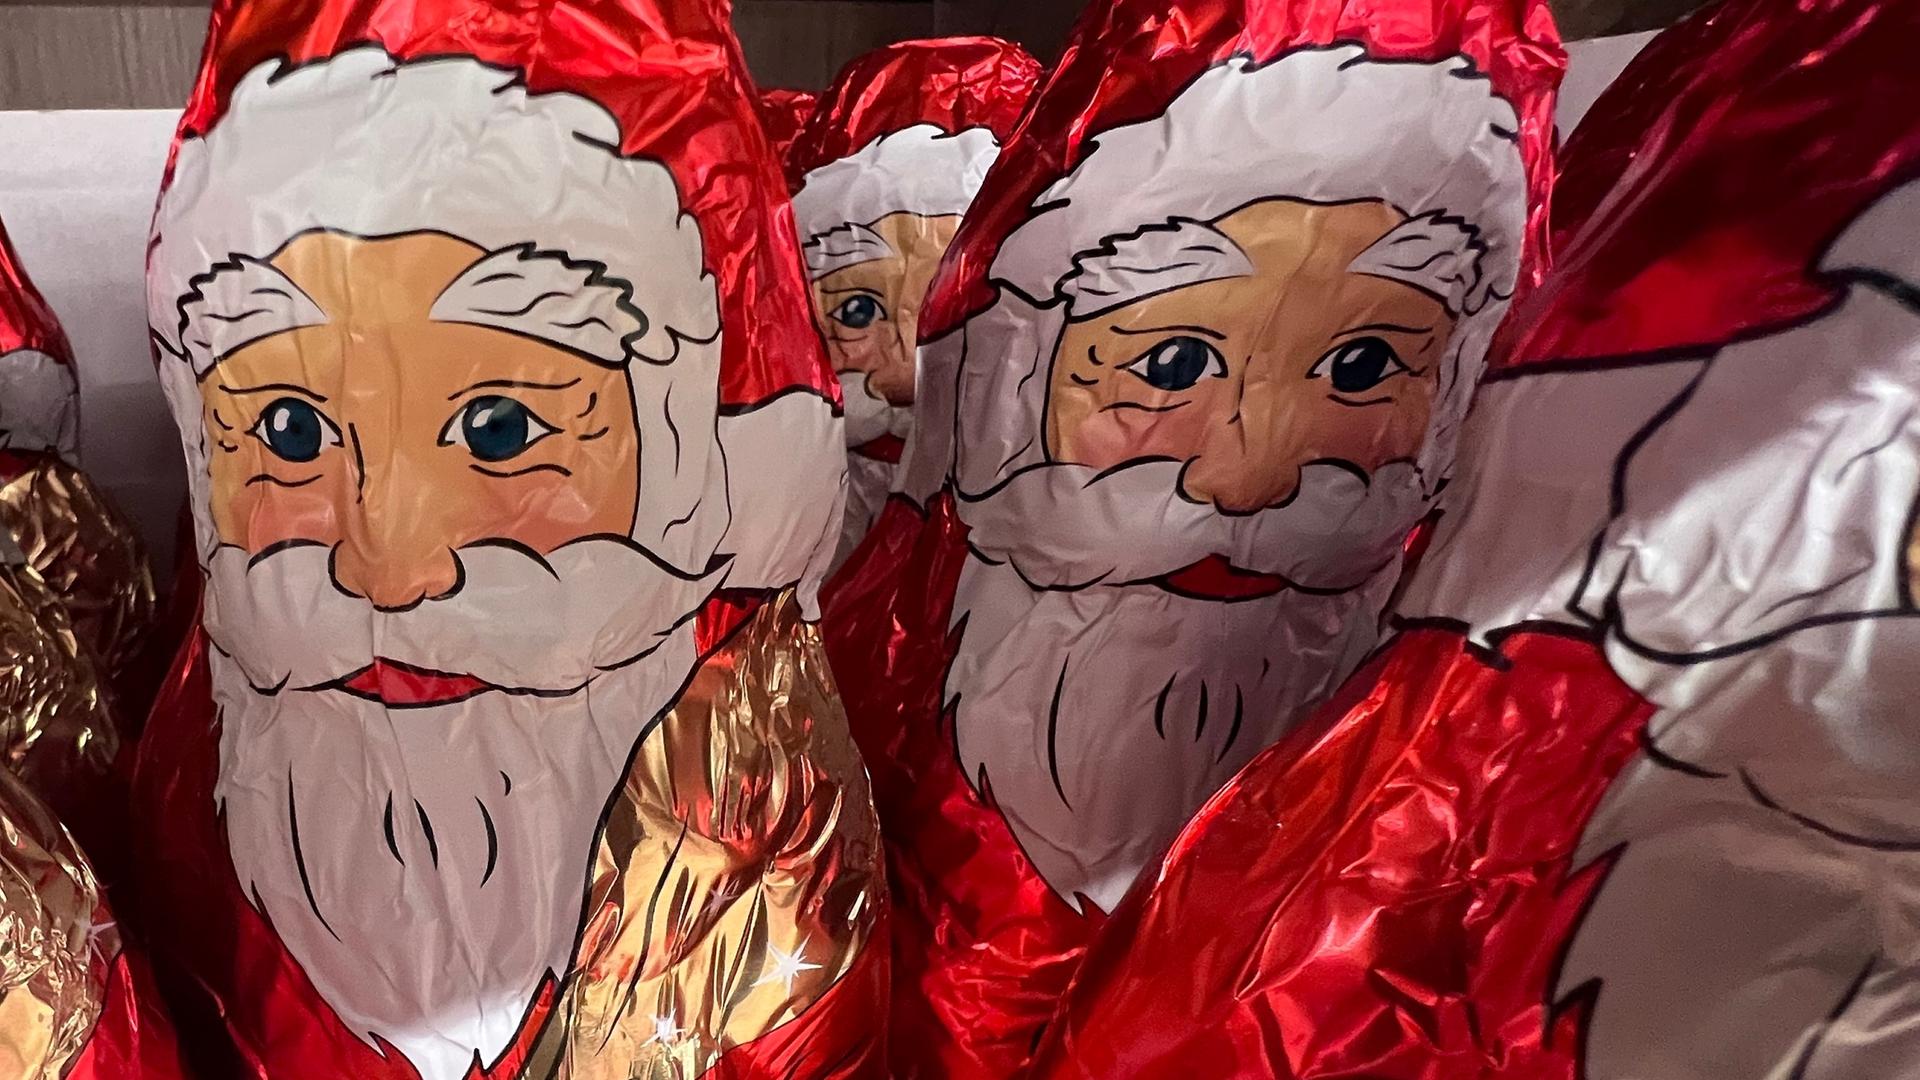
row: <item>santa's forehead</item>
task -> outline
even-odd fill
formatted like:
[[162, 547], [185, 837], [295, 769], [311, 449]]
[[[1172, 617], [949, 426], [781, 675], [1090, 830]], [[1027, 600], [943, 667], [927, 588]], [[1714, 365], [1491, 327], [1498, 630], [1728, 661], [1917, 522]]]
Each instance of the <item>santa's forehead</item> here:
[[320, 230], [294, 237], [268, 261], [331, 316], [424, 315], [448, 284], [486, 255], [482, 246], [446, 233], [425, 231], [373, 238]]

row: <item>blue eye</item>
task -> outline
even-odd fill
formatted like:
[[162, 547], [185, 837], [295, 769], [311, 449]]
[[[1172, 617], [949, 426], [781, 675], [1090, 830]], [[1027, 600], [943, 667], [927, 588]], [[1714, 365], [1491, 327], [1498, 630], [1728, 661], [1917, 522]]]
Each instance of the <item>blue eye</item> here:
[[1198, 338], [1186, 335], [1178, 335], [1162, 340], [1123, 367], [1157, 389], [1165, 391], [1182, 391], [1192, 387], [1204, 376], [1223, 377], [1227, 374], [1224, 359], [1216, 348]]
[[865, 329], [877, 320], [887, 318], [887, 313], [885, 309], [875, 297], [865, 294], [858, 294], [844, 301], [830, 313], [830, 317], [850, 329]]
[[519, 401], [508, 397], [489, 395], [472, 399], [451, 417], [440, 436], [440, 445], [461, 445], [481, 461], [498, 462], [513, 458], [557, 429], [545, 422]]
[[1343, 343], [1326, 352], [1308, 373], [1309, 378], [1328, 377], [1335, 391], [1341, 393], [1360, 393], [1372, 389], [1396, 374], [1410, 370], [1390, 344], [1377, 337], [1361, 337]]
[[301, 463], [313, 461], [326, 446], [341, 445], [338, 429], [313, 405], [299, 398], [283, 397], [270, 403], [249, 432], [264, 443], [279, 457], [290, 462]]

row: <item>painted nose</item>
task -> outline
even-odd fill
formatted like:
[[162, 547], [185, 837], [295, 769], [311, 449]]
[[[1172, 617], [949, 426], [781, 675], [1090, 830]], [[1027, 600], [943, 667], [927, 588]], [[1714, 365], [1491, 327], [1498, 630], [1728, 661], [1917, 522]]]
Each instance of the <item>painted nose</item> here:
[[449, 538], [449, 522], [443, 522], [433, 492], [424, 484], [402, 482], [402, 476], [370, 474], [362, 478], [359, 501], [348, 511], [345, 532], [333, 551], [332, 570], [336, 583], [343, 591], [365, 598], [379, 610], [404, 610], [426, 600], [440, 598], [457, 591], [462, 575]]
[[366, 598], [376, 609], [391, 611], [408, 609], [424, 600], [441, 598], [456, 591], [461, 573], [452, 549], [431, 538], [408, 539], [388, 538], [372, 541], [350, 536], [334, 548], [332, 568], [336, 584], [346, 592]]
[[1199, 454], [1191, 459], [1181, 481], [1184, 494], [1193, 500], [1213, 504], [1223, 513], [1245, 514], [1282, 505], [1294, 496], [1299, 484], [1301, 447], [1299, 437], [1281, 417], [1266, 409], [1251, 410], [1245, 400], [1233, 418], [1210, 432]]

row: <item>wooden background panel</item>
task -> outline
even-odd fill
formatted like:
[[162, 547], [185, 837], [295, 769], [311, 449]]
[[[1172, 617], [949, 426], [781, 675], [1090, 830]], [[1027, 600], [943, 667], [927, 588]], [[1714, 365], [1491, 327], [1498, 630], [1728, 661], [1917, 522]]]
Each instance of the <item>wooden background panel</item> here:
[[[175, 107], [182, 102], [196, 65], [207, 16], [207, 4], [180, 0], [0, 0], [0, 109]], [[1020, 41], [1046, 61], [1056, 55], [1081, 5], [1080, 0], [737, 0], [734, 21], [753, 74], [763, 85], [821, 87], [853, 55], [891, 41], [920, 36], [990, 33]], [[1662, 27], [1699, 4], [1702, 0], [1554, 0], [1564, 35], [1572, 39]]]
[[929, 0], [855, 2], [851, 0], [742, 0], [735, 4], [734, 25], [754, 79], [764, 86], [816, 88], [823, 87], [846, 61], [861, 53], [894, 41], [935, 35], [935, 3]]
[[0, 109], [179, 107], [187, 96], [206, 32], [208, 13], [206, 6], [126, 4], [0, 4]]

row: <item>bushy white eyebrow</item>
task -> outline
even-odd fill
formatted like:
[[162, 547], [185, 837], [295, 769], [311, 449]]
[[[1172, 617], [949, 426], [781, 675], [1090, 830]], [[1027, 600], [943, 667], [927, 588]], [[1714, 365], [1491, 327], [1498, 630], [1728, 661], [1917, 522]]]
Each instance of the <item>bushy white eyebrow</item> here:
[[1164, 292], [1205, 282], [1248, 276], [1255, 271], [1250, 259], [1231, 238], [1210, 224], [1177, 218], [1105, 240], [1099, 247], [1075, 256], [1071, 272], [1060, 283], [1058, 291], [1066, 299], [1069, 319], [1089, 318]]
[[529, 243], [490, 252], [458, 276], [433, 303], [428, 316], [434, 320], [488, 326], [544, 340], [609, 365], [624, 365], [633, 354], [655, 363], [671, 362], [678, 346], [661, 356], [642, 355], [636, 347], [648, 329], [647, 317], [631, 302], [631, 288], [625, 282], [606, 276], [600, 264], [570, 259], [559, 253], [535, 250]]
[[329, 319], [316, 303], [278, 269], [262, 259], [237, 254], [192, 281], [192, 289], [179, 302], [181, 343], [196, 376], [203, 376], [221, 359], [244, 346], [276, 334], [326, 323]]
[[810, 280], [817, 280], [836, 271], [869, 262], [895, 257], [899, 254], [879, 233], [866, 224], [846, 223], [807, 239], [802, 249]]
[[1443, 211], [1435, 211], [1407, 219], [1367, 248], [1349, 264], [1348, 271], [1397, 281], [1422, 291], [1442, 303], [1454, 317], [1478, 312], [1487, 303], [1493, 287], [1482, 266], [1487, 250], [1476, 229], [1460, 218], [1449, 216]]

